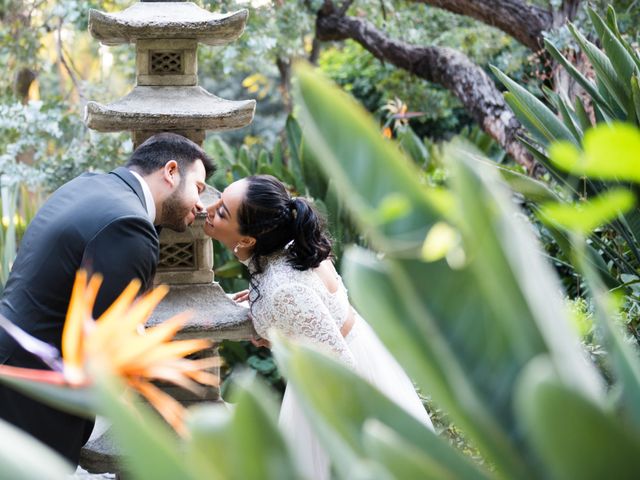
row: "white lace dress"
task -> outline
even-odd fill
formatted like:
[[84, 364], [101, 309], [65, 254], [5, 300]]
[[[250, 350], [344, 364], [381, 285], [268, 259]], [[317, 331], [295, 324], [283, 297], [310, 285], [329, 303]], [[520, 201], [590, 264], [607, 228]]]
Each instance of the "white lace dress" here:
[[[348, 317], [351, 308], [346, 289], [338, 275], [339, 289], [335, 292], [330, 292], [321, 279], [313, 270], [299, 271], [288, 264], [286, 255], [281, 254], [267, 257], [264, 272], [253, 276], [260, 294], [252, 289], [250, 296], [254, 326], [258, 334], [264, 338], [269, 338], [269, 331], [273, 328], [288, 337], [319, 345], [333, 353], [337, 358], [352, 368], [398, 404], [430, 428], [432, 424], [409, 378], [363, 318], [356, 314], [354, 326], [345, 338], [339, 330]], [[282, 404], [279, 422], [284, 435], [292, 449], [301, 469], [308, 479], [329, 479], [329, 460], [316, 438], [292, 390], [287, 387]]]

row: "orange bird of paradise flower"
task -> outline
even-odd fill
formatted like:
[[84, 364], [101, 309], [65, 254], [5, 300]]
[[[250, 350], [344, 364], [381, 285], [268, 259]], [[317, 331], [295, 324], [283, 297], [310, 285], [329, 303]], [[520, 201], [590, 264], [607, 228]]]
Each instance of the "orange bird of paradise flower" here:
[[[219, 356], [193, 360], [184, 357], [211, 347], [211, 341], [204, 339], [170, 341], [184, 324], [190, 315], [187, 311], [177, 315], [157, 326], [145, 330], [143, 326], [154, 309], [168, 292], [168, 287], [161, 285], [136, 299], [141, 285], [139, 280], [133, 280], [110, 307], [94, 322], [92, 311], [103, 277], [97, 273], [88, 278], [87, 271], [81, 270], [76, 275], [62, 335], [62, 367], [53, 371], [37, 370], [0, 365], [0, 374], [12, 377], [38, 381], [68, 387], [85, 387], [91, 385], [90, 370], [95, 366], [123, 379], [126, 383], [146, 398], [149, 402], [180, 435], [187, 435], [184, 425], [185, 409], [180, 403], [150, 382], [154, 380], [169, 382], [198, 394], [203, 392], [204, 385], [219, 386], [219, 377], [206, 370], [221, 364]], [[16, 332], [15, 324], [7, 327], [6, 322], [1, 324], [21, 345], [36, 354], [41, 342], [22, 331]]]

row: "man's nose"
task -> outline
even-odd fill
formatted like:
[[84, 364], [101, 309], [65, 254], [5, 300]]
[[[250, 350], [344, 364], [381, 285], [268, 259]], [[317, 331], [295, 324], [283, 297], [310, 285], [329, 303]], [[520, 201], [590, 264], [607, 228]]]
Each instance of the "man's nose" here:
[[204, 211], [204, 207], [201, 201], [200, 200], [196, 202], [195, 207], [195, 211], [199, 213]]

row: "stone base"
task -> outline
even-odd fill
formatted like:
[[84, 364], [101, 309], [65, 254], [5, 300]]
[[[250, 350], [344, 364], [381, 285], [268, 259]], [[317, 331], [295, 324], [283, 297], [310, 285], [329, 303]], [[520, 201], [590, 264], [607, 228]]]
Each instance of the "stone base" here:
[[122, 473], [121, 468], [117, 461], [119, 454], [114, 441], [109, 432], [110, 425], [105, 419], [98, 417], [92, 434], [89, 440], [82, 449], [79, 462], [81, 467], [85, 470], [91, 473]]
[[223, 340], [247, 340], [256, 334], [249, 318], [249, 309], [230, 299], [217, 282], [207, 284], [185, 285], [171, 285], [169, 293], [158, 306], [147, 323], [148, 327], [157, 325], [177, 314], [186, 311], [192, 311], [193, 315], [177, 335], [176, 339], [195, 338], [206, 338], [216, 342]]

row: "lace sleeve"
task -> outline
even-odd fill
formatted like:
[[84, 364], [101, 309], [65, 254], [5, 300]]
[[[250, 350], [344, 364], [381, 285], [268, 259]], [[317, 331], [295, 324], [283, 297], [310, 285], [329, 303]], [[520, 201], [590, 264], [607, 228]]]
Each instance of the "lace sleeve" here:
[[355, 361], [339, 329], [327, 308], [312, 289], [302, 284], [291, 283], [278, 287], [269, 298], [271, 320], [270, 325], [291, 338], [309, 341], [314, 344], [319, 344], [333, 352], [338, 358], [350, 367], [355, 368]]

